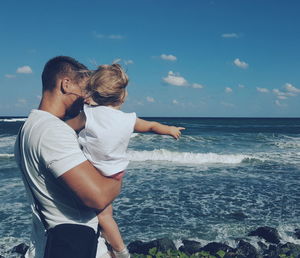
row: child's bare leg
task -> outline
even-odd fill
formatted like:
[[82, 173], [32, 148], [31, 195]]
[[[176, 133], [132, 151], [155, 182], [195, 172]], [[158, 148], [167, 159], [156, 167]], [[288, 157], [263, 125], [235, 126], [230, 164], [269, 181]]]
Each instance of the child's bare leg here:
[[123, 241], [117, 224], [113, 217], [113, 210], [112, 205], [110, 205], [102, 211], [98, 216], [99, 223], [102, 229], [102, 232], [106, 240], [107, 240], [114, 250], [118, 252], [124, 250], [125, 246]]

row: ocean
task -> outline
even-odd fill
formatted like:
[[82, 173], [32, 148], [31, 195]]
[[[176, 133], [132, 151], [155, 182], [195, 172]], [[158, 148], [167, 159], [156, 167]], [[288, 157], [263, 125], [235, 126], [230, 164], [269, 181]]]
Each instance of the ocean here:
[[[295, 229], [300, 227], [300, 118], [145, 118], [167, 124], [181, 126], [186, 128], [179, 140], [175, 140], [171, 137], [147, 133], [133, 133], [128, 150], [130, 163], [125, 176], [121, 194], [114, 202], [114, 214], [126, 243], [138, 240], [146, 241], [164, 237], [172, 238], [178, 245], [182, 239], [192, 239], [205, 243], [213, 241], [224, 242], [234, 245], [234, 239], [243, 237], [252, 230], [260, 226], [268, 226], [276, 228], [284, 240], [300, 243], [291, 237]], [[14, 160], [13, 147], [18, 130], [27, 118], [0, 117], [0, 254], [19, 243], [28, 243], [30, 235], [30, 220], [31, 216], [19, 170]]]

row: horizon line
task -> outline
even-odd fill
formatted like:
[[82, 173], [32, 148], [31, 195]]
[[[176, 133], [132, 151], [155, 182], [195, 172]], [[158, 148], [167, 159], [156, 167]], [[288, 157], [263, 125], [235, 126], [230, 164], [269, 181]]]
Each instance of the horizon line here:
[[[272, 118], [277, 119], [300, 119], [300, 115], [299, 117], [283, 117], [277, 116], [279, 117], [273, 116], [268, 117], [266, 116], [257, 117], [253, 116], [139, 116], [142, 118], [199, 118], [208, 119], [215, 118], [220, 119], [227, 118], [232, 119], [236, 118], [249, 119], [268, 119]], [[0, 115], [0, 119], [11, 118], [26, 118], [29, 116], [5, 116]]]

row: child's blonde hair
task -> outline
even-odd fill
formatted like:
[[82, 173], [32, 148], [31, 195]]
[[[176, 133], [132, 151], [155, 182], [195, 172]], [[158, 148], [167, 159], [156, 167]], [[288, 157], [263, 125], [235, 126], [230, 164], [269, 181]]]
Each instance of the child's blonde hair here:
[[106, 106], [117, 106], [123, 103], [126, 96], [126, 87], [129, 81], [127, 75], [119, 64], [113, 64], [111, 65], [103, 65], [99, 66], [97, 70], [93, 72], [89, 79], [88, 83], [86, 87], [87, 95], [95, 102], [99, 105]]

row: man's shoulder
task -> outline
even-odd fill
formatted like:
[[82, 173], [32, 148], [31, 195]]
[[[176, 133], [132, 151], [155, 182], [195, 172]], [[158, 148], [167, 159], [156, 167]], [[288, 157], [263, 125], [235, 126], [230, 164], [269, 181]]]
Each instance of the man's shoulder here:
[[23, 133], [24, 141], [28, 149], [42, 161], [47, 168], [51, 170], [55, 177], [58, 177], [70, 169], [87, 160], [86, 159], [80, 148], [78, 141], [76, 132], [63, 121], [49, 113], [40, 111], [31, 113], [26, 122]]
[[28, 117], [27, 121], [25, 123], [24, 128], [24, 134], [29, 136], [32, 140], [32, 137], [42, 139], [49, 138], [53, 141], [57, 142], [61, 137], [68, 138], [68, 135], [72, 136], [72, 138], [76, 137], [76, 132], [63, 121], [51, 114], [47, 112], [39, 110], [33, 110]]
[[25, 125], [29, 128], [35, 129], [38, 130], [42, 128], [45, 130], [54, 129], [58, 127], [60, 128], [71, 129], [66, 123], [57, 117], [45, 111], [39, 110], [32, 110], [26, 121]]

